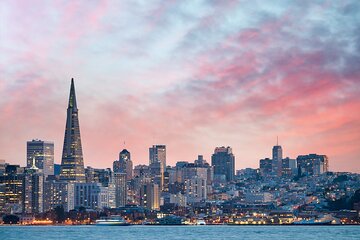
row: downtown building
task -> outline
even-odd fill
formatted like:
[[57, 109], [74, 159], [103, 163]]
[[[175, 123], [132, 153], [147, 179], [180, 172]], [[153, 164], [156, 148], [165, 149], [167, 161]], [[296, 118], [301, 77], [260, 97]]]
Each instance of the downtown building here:
[[77, 183], [81, 183], [85, 182], [85, 174], [83, 157], [81, 141], [80, 133], [80, 129], [78, 115], [78, 111], [75, 90], [74, 81], [72, 78], [71, 83], [68, 107], [67, 110], [67, 114], [65, 131], [62, 158], [61, 166], [60, 179], [65, 181]]
[[59, 181], [55, 179], [51, 179], [44, 182], [44, 212], [50, 211], [51, 210], [59, 206], [63, 207], [64, 211], [68, 212], [69, 211], [74, 209], [75, 208], [74, 199], [74, 183], [72, 183], [64, 181]]
[[170, 204], [174, 204], [176, 206], [182, 207], [186, 207], [187, 205], [187, 198], [184, 193], [183, 195], [181, 192], [179, 192], [175, 194], [170, 194], [170, 200], [169, 198]]
[[206, 201], [207, 197], [207, 183], [206, 178], [195, 176], [193, 177], [185, 180], [185, 195], [188, 203], [197, 203]]
[[115, 160], [113, 163], [113, 171], [119, 173], [124, 173], [126, 174], [126, 178], [128, 181], [132, 179], [133, 177], [133, 164], [131, 159], [131, 155], [129, 151], [125, 149], [123, 149], [119, 154], [119, 160]]
[[35, 166], [40, 169], [41, 169], [45, 177], [45, 178], [50, 175], [54, 175], [54, 143], [49, 141], [36, 140], [32, 140], [27, 142], [27, 166], [29, 169], [32, 165], [34, 157], [35, 159]]
[[281, 177], [282, 171], [282, 167], [283, 151], [281, 146], [277, 144], [278, 145], [273, 146], [272, 153], [272, 172], [273, 176]]
[[164, 188], [164, 174], [166, 167], [166, 146], [164, 145], [153, 145], [149, 150], [149, 166], [151, 175], [155, 183], [159, 185], [161, 192]]
[[88, 166], [85, 170], [85, 175], [86, 183], [101, 183], [103, 187], [104, 186], [107, 187], [111, 182], [112, 176], [113, 174], [110, 168], [103, 169], [99, 169], [93, 168]]
[[128, 196], [131, 203], [140, 205], [141, 199], [141, 189], [144, 184], [153, 182], [152, 181], [150, 167], [147, 165], [138, 165], [134, 167], [134, 172], [133, 179], [129, 182], [130, 184], [128, 185], [129, 189], [129, 193]]
[[23, 187], [22, 194], [22, 212], [26, 214], [35, 214], [44, 212], [44, 176], [41, 170], [35, 166], [35, 158], [31, 167], [26, 169], [24, 173], [23, 181], [22, 186]]
[[74, 183], [74, 208], [84, 207], [88, 209], [98, 210], [102, 210], [104, 208], [115, 208], [115, 188], [111, 183], [108, 188], [103, 186], [99, 183]]
[[137, 177], [142, 177], [149, 178], [151, 175], [150, 171], [150, 167], [147, 165], [136, 165], [134, 168], [134, 175], [132, 176]]
[[271, 175], [272, 171], [272, 159], [268, 158], [263, 158], [265, 159], [260, 159], [259, 163], [260, 175], [263, 177], [267, 177]]
[[296, 158], [297, 164], [298, 172], [300, 176], [304, 176], [319, 175], [324, 173], [328, 171], [329, 165], [329, 161], [327, 156], [325, 155], [310, 154], [308, 155], [301, 155]]
[[127, 185], [127, 174], [125, 173], [114, 172], [113, 181], [114, 186], [115, 190], [115, 206], [116, 208], [123, 207], [127, 204], [127, 190], [128, 192]]
[[23, 188], [24, 168], [22, 168], [18, 165], [5, 165], [5, 171], [0, 177], [0, 212], [5, 213], [21, 213], [22, 211]]
[[289, 157], [285, 157], [287, 158], [282, 159], [282, 173], [281, 175], [285, 177], [293, 177], [297, 175], [298, 173], [297, 164], [297, 160], [295, 159], [290, 159]]
[[232, 148], [230, 147], [216, 147], [211, 159], [211, 165], [213, 166], [214, 170], [214, 177], [223, 178], [227, 181], [232, 181], [234, 180], [235, 170], [235, 157], [232, 152]]
[[147, 184], [142, 185], [140, 191], [140, 205], [151, 210], [159, 210], [160, 208], [160, 190], [158, 184], [151, 183], [147, 183]]
[[176, 176], [176, 180], [179, 182], [183, 182], [188, 179], [190, 179], [194, 177], [199, 177], [207, 180], [207, 185], [211, 185], [214, 175], [214, 171], [213, 167], [208, 164], [204, 159], [202, 155], [198, 155], [198, 159], [195, 160], [194, 163], [181, 162], [181, 164], [177, 165], [176, 169], [178, 172]]

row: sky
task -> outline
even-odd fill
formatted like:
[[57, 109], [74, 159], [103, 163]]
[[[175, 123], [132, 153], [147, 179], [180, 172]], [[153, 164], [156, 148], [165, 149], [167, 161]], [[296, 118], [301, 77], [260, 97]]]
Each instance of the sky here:
[[128, 1], [27, 1], [3, 0], [0, 6], [0, 158], [24, 166], [26, 161], [26, 141], [33, 139], [55, 141], [55, 162], [60, 163], [64, 135], [67, 105], [71, 78], [75, 80], [76, 91], [85, 166], [101, 168], [110, 167], [124, 146], [131, 152], [134, 165], [148, 163], [148, 148], [154, 144], [167, 144], [167, 164], [173, 165], [178, 161], [193, 161], [200, 153], [209, 161], [216, 146], [232, 146], [236, 159], [236, 169], [259, 167], [259, 159], [271, 156], [271, 150], [278, 136], [285, 155], [292, 158], [310, 153], [325, 154], [329, 157], [330, 170], [360, 172], [360, 1], [310, 1], [305, 0], [273, 1], [158, 0]]

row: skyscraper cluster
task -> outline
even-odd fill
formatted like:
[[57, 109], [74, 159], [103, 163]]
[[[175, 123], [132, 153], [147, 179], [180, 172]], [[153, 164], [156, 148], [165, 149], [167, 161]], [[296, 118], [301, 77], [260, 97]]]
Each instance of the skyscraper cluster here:
[[[83, 151], [81, 142], [80, 127], [74, 82], [72, 78], [70, 89], [61, 162], [60, 173], [54, 172], [54, 143], [49, 141], [33, 140], [27, 142], [26, 167], [6, 164], [4, 160], [0, 160], [0, 211], [5, 212], [21, 212], [25, 214], [33, 214], [45, 212], [60, 206], [66, 211], [82, 207], [95, 210], [121, 208], [128, 205], [139, 206], [150, 210], [157, 211], [163, 208], [168, 209], [189, 207], [195, 207], [213, 201], [223, 201], [228, 199], [241, 197], [235, 189], [229, 187], [236, 182], [237, 178], [235, 174], [235, 157], [231, 147], [216, 147], [212, 155], [210, 165], [201, 154], [192, 162], [180, 161], [174, 166], [167, 165], [166, 145], [152, 145], [149, 149], [149, 165], [133, 165], [130, 150], [122, 149], [119, 153], [119, 157], [113, 163], [113, 168], [98, 169], [84, 166]], [[300, 156], [296, 159], [284, 158], [281, 145], [277, 144], [272, 151], [272, 158], [267, 158], [260, 160], [260, 169], [248, 171], [264, 177], [277, 178], [298, 176], [318, 175], [328, 171], [328, 158], [324, 155], [313, 154]], [[272, 201], [272, 194], [262, 193], [248, 193], [244, 199], [250, 201]]]
[[308, 155], [301, 155], [294, 159], [288, 158], [290, 157], [283, 158], [283, 150], [281, 146], [277, 143], [272, 150], [272, 159], [268, 158], [262, 159], [259, 162], [259, 169], [261, 176], [268, 177], [268, 176], [279, 177], [289, 177], [300, 176], [319, 175], [329, 171], [328, 157], [325, 155], [310, 154]]

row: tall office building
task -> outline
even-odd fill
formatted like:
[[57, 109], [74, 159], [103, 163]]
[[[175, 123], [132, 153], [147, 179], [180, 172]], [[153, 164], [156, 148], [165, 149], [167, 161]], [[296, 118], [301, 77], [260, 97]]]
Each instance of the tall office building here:
[[41, 168], [45, 177], [46, 177], [50, 175], [54, 175], [54, 143], [52, 142], [37, 140], [27, 141], [27, 166], [29, 169], [32, 165], [33, 158], [35, 158], [35, 164], [40, 170]]
[[35, 163], [35, 159], [33, 159], [33, 163], [31, 167], [26, 169], [23, 179], [23, 189], [22, 193], [23, 213], [32, 213], [30, 214], [38, 213], [43, 213], [44, 185], [43, 187], [44, 181], [44, 176], [40, 169], [36, 167]]
[[127, 185], [126, 174], [124, 173], [115, 172], [114, 175], [113, 179], [113, 183], [115, 188], [115, 206], [118, 207], [123, 207], [126, 205], [127, 201]]
[[277, 145], [273, 147], [272, 152], [272, 172], [274, 176], [281, 176], [282, 170], [282, 163], [283, 153], [282, 148], [277, 142]]
[[157, 183], [160, 187], [161, 192], [164, 188], [164, 172], [166, 168], [166, 146], [164, 145], [153, 145], [149, 150], [149, 164], [150, 170], [156, 184]]
[[128, 150], [124, 149], [119, 153], [119, 160], [114, 161], [113, 166], [113, 171], [115, 172], [122, 173], [126, 173], [126, 178], [127, 180], [131, 180], [133, 177], [133, 164], [131, 158], [130, 152]]
[[212, 165], [214, 168], [214, 175], [221, 175], [225, 176], [226, 180], [230, 181], [234, 180], [235, 170], [235, 157], [232, 152], [232, 148], [230, 147], [216, 147], [213, 155], [212, 156]]
[[79, 122], [78, 115], [78, 111], [75, 92], [75, 88], [73, 78], [71, 84], [69, 100], [67, 112], [67, 116], [65, 132], [62, 158], [60, 178], [63, 180], [71, 182], [85, 182], [85, 175], [83, 158], [82, 147], [81, 143]]

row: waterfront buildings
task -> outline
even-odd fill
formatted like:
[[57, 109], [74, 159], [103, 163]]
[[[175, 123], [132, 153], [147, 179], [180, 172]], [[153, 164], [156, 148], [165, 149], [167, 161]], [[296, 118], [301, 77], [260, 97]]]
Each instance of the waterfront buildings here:
[[225, 176], [226, 181], [230, 181], [234, 180], [235, 170], [235, 157], [232, 152], [232, 148], [230, 147], [217, 147], [214, 152], [211, 163], [214, 168], [214, 175], [221, 175]]
[[[84, 169], [74, 84], [72, 80], [67, 116], [62, 162], [59, 174], [53, 175], [50, 162], [53, 161], [53, 143], [37, 140], [27, 142], [27, 151], [26, 168], [0, 161], [0, 214], [21, 213], [31, 219], [56, 215], [55, 207], [62, 206], [68, 216], [75, 216], [75, 220], [86, 216], [88, 224], [92, 215], [117, 213], [123, 215], [138, 223], [144, 219], [161, 222], [168, 216], [175, 215], [194, 219], [207, 217], [207, 221], [215, 224], [222, 223], [264, 224], [281, 223], [293, 223], [294, 217], [303, 218], [329, 212], [334, 215], [346, 217], [350, 223], [354, 223], [359, 215], [360, 207], [360, 174], [328, 172], [328, 159], [326, 155], [309, 154], [299, 156], [295, 159], [283, 158], [282, 147], [277, 144], [273, 147], [272, 158], [261, 159], [259, 169], [249, 168], [238, 170], [235, 179], [235, 158], [230, 147], [217, 147], [211, 159], [211, 167], [201, 154], [194, 162], [180, 161], [174, 166], [166, 166], [166, 145], [153, 145], [149, 150], [149, 165], [137, 165], [133, 171], [130, 153], [126, 148], [120, 152], [119, 157], [113, 164], [113, 171], [109, 168], [101, 169], [89, 167]], [[46, 156], [52, 156], [48, 162]]]
[[69, 101], [68, 106], [65, 132], [63, 149], [61, 167], [61, 171], [60, 175], [61, 179], [66, 181], [73, 182], [85, 182], [85, 174], [83, 157], [81, 141], [80, 132], [77, 104], [75, 90], [74, 81], [72, 78], [71, 83]]
[[54, 143], [49, 141], [36, 140], [32, 140], [27, 142], [27, 166], [29, 169], [32, 165], [32, 162], [35, 157], [35, 166], [40, 169], [41, 169], [45, 177], [45, 178], [50, 175], [54, 175]]

